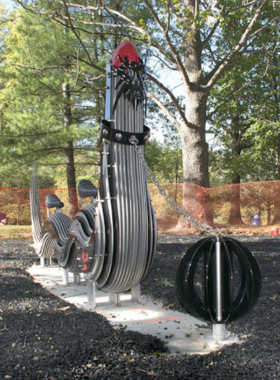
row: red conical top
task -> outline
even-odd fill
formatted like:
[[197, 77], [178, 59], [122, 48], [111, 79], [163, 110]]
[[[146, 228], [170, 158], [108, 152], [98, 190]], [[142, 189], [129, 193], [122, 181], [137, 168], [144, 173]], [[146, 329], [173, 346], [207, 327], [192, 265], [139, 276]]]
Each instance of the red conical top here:
[[120, 67], [123, 60], [123, 63], [126, 56], [127, 56], [129, 62], [134, 62], [139, 63], [140, 61], [138, 52], [133, 44], [129, 41], [125, 41], [120, 44], [117, 47], [113, 53], [111, 63], [116, 67]]

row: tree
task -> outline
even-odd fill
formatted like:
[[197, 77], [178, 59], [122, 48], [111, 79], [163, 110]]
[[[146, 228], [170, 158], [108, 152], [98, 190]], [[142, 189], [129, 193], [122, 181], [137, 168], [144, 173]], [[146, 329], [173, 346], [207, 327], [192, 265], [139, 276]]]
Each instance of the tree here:
[[[210, 131], [218, 138], [223, 150], [222, 156], [217, 150], [216, 155], [221, 158], [224, 175], [225, 183], [229, 183], [239, 185], [241, 181], [242, 176], [248, 172], [249, 168], [248, 162], [244, 159], [242, 154], [244, 150], [252, 145], [252, 140], [245, 137], [245, 133], [251, 124], [252, 113], [256, 104], [256, 93], [255, 89], [256, 85], [251, 77], [248, 79], [248, 73], [246, 76], [248, 85], [241, 91], [244, 80], [237, 67], [235, 67], [220, 80], [218, 84], [214, 89], [210, 98], [214, 111], [210, 120], [211, 126]], [[231, 205], [229, 219], [229, 224], [238, 225], [242, 224], [240, 205], [240, 186], [233, 186], [230, 199]], [[254, 67], [252, 61], [249, 56], [249, 62], [252, 68]], [[245, 62], [241, 67], [248, 67]], [[220, 105], [215, 110], [215, 104]], [[253, 86], [249, 86], [249, 82], [251, 85], [253, 81]]]
[[149, 141], [146, 147], [145, 152], [145, 157], [149, 167], [150, 167], [159, 182], [164, 183], [173, 183], [177, 184], [182, 182], [182, 152], [177, 138], [175, 136], [172, 144], [170, 144], [167, 146], [154, 140]]
[[[277, 33], [272, 33], [276, 26], [271, 24], [270, 29], [258, 36], [255, 41], [253, 54], [246, 54], [238, 58], [239, 66], [247, 70], [241, 70], [236, 66], [222, 77], [214, 88], [210, 97], [210, 105], [213, 110], [210, 121], [212, 126], [211, 130], [222, 144], [224, 152], [222, 156], [224, 172], [230, 174], [225, 183], [239, 184], [241, 180], [256, 179], [254, 180], [277, 178], [272, 175], [271, 159], [269, 159], [270, 165], [263, 166], [267, 152], [262, 151], [262, 155], [256, 141], [260, 135], [253, 136], [250, 132], [254, 124], [254, 119], [267, 115], [267, 108], [271, 111], [270, 117], [275, 120], [275, 113], [278, 107], [275, 101], [275, 84], [275, 54], [277, 54], [278, 40]], [[235, 186], [231, 196], [231, 209], [229, 222], [235, 224], [241, 224], [240, 199], [240, 186]], [[266, 126], [266, 132], [271, 135], [273, 129]], [[226, 36], [226, 42], [232, 38], [232, 36]], [[273, 73], [273, 86], [270, 78]], [[265, 140], [262, 134], [261, 141]], [[273, 141], [277, 141], [277, 136]], [[220, 152], [215, 153], [220, 156]], [[273, 34], [274, 38], [270, 39]]]
[[[38, 160], [40, 165], [66, 165], [67, 187], [76, 189], [74, 150], [87, 157], [88, 164], [97, 164], [97, 156], [86, 152], [95, 148], [97, 136], [97, 124], [100, 120], [100, 109], [103, 104], [103, 100], [93, 86], [89, 87], [87, 83], [80, 83], [78, 70], [82, 67], [82, 63], [74, 66], [70, 56], [79, 49], [74, 39], [52, 20], [32, 15], [20, 10], [12, 15], [12, 19], [6, 26], [7, 33], [3, 36], [4, 48], [4, 58], [0, 73], [3, 85], [0, 94], [2, 104], [7, 104], [2, 113], [2, 121], [5, 121], [5, 126], [1, 131], [2, 153], [1, 157], [2, 165], [1, 171], [3, 176], [12, 167], [30, 167], [34, 160]], [[94, 82], [95, 76], [94, 70], [88, 67], [81, 72]], [[72, 200], [72, 205], [76, 203], [76, 191], [70, 191], [69, 196]], [[102, 88], [102, 76], [98, 73], [98, 85]]]
[[[145, 45], [144, 49], [159, 60], [163, 68], [168, 68], [179, 72], [183, 84], [185, 99], [184, 110], [167, 83], [160, 78], [149, 73], [148, 78], [168, 95], [170, 103], [166, 106], [153, 92], [148, 94], [165, 113], [179, 131], [182, 141], [184, 176], [184, 181], [198, 184], [204, 186], [209, 187], [208, 160], [207, 145], [205, 139], [205, 125], [207, 118], [207, 103], [210, 92], [215, 84], [227, 70], [237, 63], [236, 57], [252, 49], [254, 38], [272, 22], [272, 17], [268, 18], [266, 11], [272, 5], [269, 0], [247, 2], [237, 1], [230, 2], [224, 1], [207, 2], [191, 0], [179, 1], [156, 1], [144, 0], [141, 4], [134, 1], [120, 1], [110, 7], [110, 2], [106, 3], [97, 0], [92, 6], [82, 0], [74, 3], [63, 1], [65, 14], [57, 12], [53, 15], [49, 10], [48, 15], [66, 26], [65, 15], [70, 28], [80, 41], [79, 32], [84, 30], [93, 25], [102, 27], [105, 35], [118, 35], [122, 39], [124, 34], [137, 41], [141, 41]], [[229, 34], [235, 29], [235, 40], [230, 42], [226, 50], [219, 50], [219, 43], [225, 33]], [[32, 5], [32, 12], [36, 11], [36, 5], [38, 1], [17, 1], [27, 9]], [[170, 107], [177, 110], [175, 116]], [[97, 17], [101, 12], [103, 19]], [[53, 1], [54, 6], [59, 2]], [[75, 10], [70, 14], [70, 10]], [[143, 17], [139, 18], [140, 13]]]
[[[280, 95], [279, 80], [280, 76], [279, 67], [279, 32], [273, 42], [272, 63], [264, 82], [261, 90], [265, 97], [265, 101], [259, 104], [259, 114], [254, 115], [251, 126], [247, 132], [247, 137], [251, 138], [254, 142], [254, 149], [249, 150], [248, 155], [254, 162], [258, 162], [258, 166], [262, 169], [261, 172], [265, 174], [264, 180], [273, 179], [280, 180], [280, 134], [279, 130], [280, 124]], [[274, 196], [274, 223], [279, 223], [280, 219], [280, 204], [278, 191], [275, 191]]]
[[[273, 23], [277, 16], [277, 12], [270, 12], [273, 5], [270, 0], [254, 0], [250, 2], [238, 0], [229, 2], [223, 0], [206, 2], [197, 0], [144, 0], [140, 3], [134, 0], [113, 2], [96, 1], [92, 4], [81, 0], [74, 3], [65, 0], [61, 2], [54, 0], [51, 5], [56, 11], [46, 8], [43, 12], [63, 25], [68, 25], [78, 41], [82, 41], [81, 32], [97, 33], [90, 28], [100, 27], [107, 43], [109, 36], [116, 36], [116, 42], [126, 36], [133, 40], [142, 50], [143, 55], [153, 56], [152, 65], [148, 69], [147, 78], [161, 91], [147, 92], [149, 96], [168, 118], [177, 129], [181, 137], [183, 156], [183, 179], [185, 183], [192, 183], [209, 188], [208, 147], [206, 140], [206, 127], [209, 96], [214, 87], [227, 71], [240, 64], [239, 57], [245, 54], [253, 53], [255, 40], [262, 33]], [[183, 106], [171, 87], [161, 74], [154, 71], [156, 58], [161, 70], [176, 71], [181, 79], [185, 101]], [[41, 2], [17, 0], [24, 8], [41, 14]], [[187, 185], [184, 189], [184, 202], [187, 209], [197, 209], [199, 200], [190, 198]], [[64, 12], [57, 11], [57, 4], [63, 4]], [[87, 54], [87, 64], [91, 64], [89, 54]], [[225, 43], [229, 35], [235, 36]], [[206, 217], [211, 223], [211, 214]], [[87, 52], [87, 46], [83, 45], [83, 50]], [[164, 97], [159, 96], [162, 92], [166, 93]], [[278, 8], [277, 2], [274, 6]]]

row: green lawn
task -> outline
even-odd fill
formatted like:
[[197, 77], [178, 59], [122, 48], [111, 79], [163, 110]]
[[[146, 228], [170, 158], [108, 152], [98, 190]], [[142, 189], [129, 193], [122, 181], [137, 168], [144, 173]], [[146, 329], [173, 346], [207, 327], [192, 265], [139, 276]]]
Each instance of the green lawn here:
[[7, 225], [0, 225], [0, 240], [14, 240], [31, 239], [32, 241], [32, 235], [31, 226], [27, 226]]

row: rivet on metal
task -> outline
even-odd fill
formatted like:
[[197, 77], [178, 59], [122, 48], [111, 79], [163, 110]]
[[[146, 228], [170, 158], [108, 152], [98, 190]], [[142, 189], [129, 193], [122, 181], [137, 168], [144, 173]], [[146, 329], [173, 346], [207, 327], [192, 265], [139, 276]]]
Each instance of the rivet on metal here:
[[130, 139], [129, 140], [129, 141], [131, 144], [136, 146], [139, 142], [139, 141], [135, 135], [132, 135]]

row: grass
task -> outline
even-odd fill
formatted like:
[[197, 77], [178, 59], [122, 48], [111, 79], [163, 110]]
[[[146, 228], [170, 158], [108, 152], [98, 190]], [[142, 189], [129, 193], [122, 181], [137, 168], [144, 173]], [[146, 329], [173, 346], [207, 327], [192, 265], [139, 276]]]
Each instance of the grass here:
[[0, 239], [1, 241], [10, 240], [24, 240], [22, 239], [28, 240], [32, 239], [32, 235], [31, 226], [6, 225], [0, 225]]
[[[0, 225], [0, 241], [11, 240], [33, 240], [32, 233], [30, 224], [26, 226], [8, 225]], [[232, 228], [223, 228], [222, 231], [223, 234], [244, 235], [260, 235], [258, 234], [270, 235], [270, 231], [275, 227], [279, 227], [279, 225], [275, 226], [264, 227]], [[202, 230], [191, 228], [185, 228], [181, 230], [173, 226], [173, 228], [159, 228], [158, 233], [161, 234], [182, 235], [193, 234], [197, 235], [201, 234]]]

